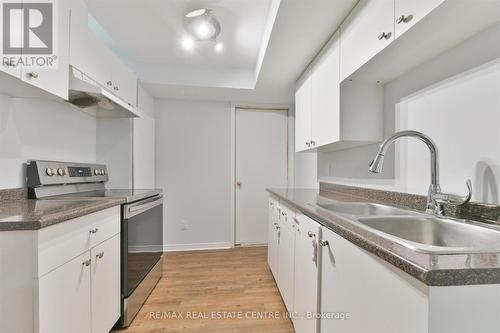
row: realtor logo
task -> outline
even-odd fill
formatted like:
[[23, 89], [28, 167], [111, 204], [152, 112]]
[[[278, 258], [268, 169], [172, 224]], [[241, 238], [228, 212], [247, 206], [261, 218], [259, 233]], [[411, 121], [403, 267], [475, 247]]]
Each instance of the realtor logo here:
[[52, 54], [53, 50], [53, 3], [3, 3], [3, 54]]
[[55, 68], [57, 39], [56, 40], [57, 27], [55, 13], [56, 0], [27, 0], [25, 3], [20, 0], [0, 0], [2, 12], [0, 16], [2, 20], [1, 29], [3, 63], [15, 64], [19, 64], [25, 67], [36, 67]]

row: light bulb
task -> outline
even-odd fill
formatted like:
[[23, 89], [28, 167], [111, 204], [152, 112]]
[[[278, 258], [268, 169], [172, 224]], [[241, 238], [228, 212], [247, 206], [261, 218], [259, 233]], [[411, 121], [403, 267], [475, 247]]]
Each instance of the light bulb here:
[[184, 37], [181, 42], [184, 49], [188, 50], [192, 50], [194, 46], [194, 42], [192, 38], [188, 37]]
[[221, 42], [217, 42], [219, 43], [216, 43], [215, 48], [216, 52], [222, 52], [223, 50], [223, 44]]

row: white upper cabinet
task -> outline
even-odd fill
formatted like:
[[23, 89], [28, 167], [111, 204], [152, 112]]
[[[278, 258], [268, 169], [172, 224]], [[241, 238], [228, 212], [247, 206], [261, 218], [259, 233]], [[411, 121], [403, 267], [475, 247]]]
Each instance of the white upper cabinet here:
[[[343, 149], [378, 142], [382, 137], [382, 113], [381, 101], [383, 97], [380, 86], [372, 85], [366, 87], [360, 84], [352, 84], [340, 83], [340, 33], [337, 32], [313, 62], [310, 70], [302, 80], [296, 91], [296, 115], [295, 119], [296, 147], [297, 152], [321, 147], [328, 150]], [[362, 100], [358, 96], [363, 96]]]
[[26, 82], [64, 99], [68, 99], [69, 71], [69, 55], [70, 21], [70, 7], [68, 1], [57, 1], [57, 12], [55, 15], [57, 27], [57, 39], [54, 43], [55, 49], [55, 54], [57, 57], [57, 68], [37, 68], [21, 67], [21, 79]]
[[[113, 93], [134, 107], [137, 103], [137, 78], [135, 74], [119, 59], [115, 59], [112, 63], [112, 69], [111, 78]], [[116, 57], [115, 55], [112, 56]]]
[[403, 34], [403, 33], [420, 20], [435, 8], [441, 4], [445, 0], [395, 0], [395, 37], [397, 38]]
[[341, 26], [341, 38], [340, 81], [345, 79], [388, 45], [394, 40], [394, 0], [361, 0]]
[[85, 3], [81, 0], [72, 0], [71, 15], [70, 58], [70, 64], [123, 100], [132, 106], [136, 106], [137, 102], [137, 77], [112, 51], [95, 33], [88, 28], [88, 11]]
[[310, 75], [306, 74], [307, 75], [299, 85], [297, 88], [295, 95], [295, 146], [297, 152], [305, 150], [310, 148], [312, 137], [311, 133], [312, 101], [311, 102], [312, 94], [312, 81]]
[[312, 82], [311, 98], [312, 104], [312, 146], [317, 147], [340, 140], [340, 86], [339, 75], [340, 63], [339, 40], [340, 34], [338, 30], [327, 47], [314, 66], [311, 74]]

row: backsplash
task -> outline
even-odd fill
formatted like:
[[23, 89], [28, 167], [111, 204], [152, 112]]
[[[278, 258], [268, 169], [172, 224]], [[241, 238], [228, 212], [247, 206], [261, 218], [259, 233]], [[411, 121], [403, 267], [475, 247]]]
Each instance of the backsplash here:
[[[393, 205], [399, 207], [422, 211], [425, 211], [427, 199], [426, 196], [397, 192], [350, 186], [331, 183], [320, 182], [320, 193], [328, 198], [328, 193], [340, 193], [362, 198], [379, 203]], [[462, 219], [468, 219], [487, 223], [500, 225], [500, 205], [494, 205], [475, 202], [470, 202], [461, 206], [445, 205], [445, 215], [451, 217]]]

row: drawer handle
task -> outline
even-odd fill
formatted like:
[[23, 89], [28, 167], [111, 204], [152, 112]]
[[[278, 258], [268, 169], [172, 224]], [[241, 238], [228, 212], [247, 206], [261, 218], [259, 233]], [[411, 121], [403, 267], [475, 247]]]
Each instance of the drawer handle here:
[[324, 247], [329, 245], [329, 242], [326, 240], [321, 240], [320, 239], [319, 244]]
[[389, 33], [383, 32], [378, 36], [379, 41], [380, 40], [384, 39], [388, 39], [392, 36], [392, 32], [387, 32]]
[[312, 238], [316, 236], [314, 233], [310, 232], [307, 233], [307, 234], [309, 238]]
[[86, 267], [90, 266], [91, 262], [91, 259], [87, 259], [89, 260], [85, 260], [82, 264], [84, 266], [88, 266]]
[[98, 228], [95, 228], [88, 231], [90, 232], [88, 233], [95, 234], [97, 233], [99, 229]]
[[97, 254], [96, 257], [98, 259], [102, 259], [104, 255], [104, 252], [101, 252]]
[[411, 14], [407, 16], [403, 15], [399, 16], [396, 21], [397, 24], [406, 23], [410, 22], [413, 18], [413, 15]]
[[30, 72], [29, 74], [28, 72], [28, 77], [30, 78], [37, 79], [39, 76], [40, 75], [36, 72]]

